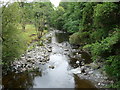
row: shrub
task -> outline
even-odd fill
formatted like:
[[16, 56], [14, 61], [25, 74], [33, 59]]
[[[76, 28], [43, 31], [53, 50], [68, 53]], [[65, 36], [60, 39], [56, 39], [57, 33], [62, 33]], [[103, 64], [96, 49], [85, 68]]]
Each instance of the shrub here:
[[118, 81], [120, 78], [120, 72], [119, 74], [120, 66], [120, 56], [118, 55], [113, 55], [115, 56], [111, 56], [106, 59], [106, 68], [105, 68], [107, 73], [111, 76], [116, 78]]

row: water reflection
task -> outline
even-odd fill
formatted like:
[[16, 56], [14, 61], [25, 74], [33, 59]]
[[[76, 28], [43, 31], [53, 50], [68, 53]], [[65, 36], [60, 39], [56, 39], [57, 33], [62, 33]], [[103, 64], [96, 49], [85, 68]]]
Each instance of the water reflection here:
[[[75, 74], [74, 73], [75, 84], [75, 88], [95, 88], [95, 86], [88, 80], [81, 79]], [[94, 89], [92, 90], [96, 90], [98, 89]]]
[[69, 33], [65, 33], [61, 32], [62, 33], [55, 33], [56, 38], [58, 43], [61, 43], [65, 41], [69, 41]]
[[[37, 88], [69, 88], [67, 87], [72, 88], [74, 88], [74, 80], [73, 76], [69, 74], [67, 68], [68, 70], [68, 64], [66, 60], [66, 57], [62, 56], [59, 54], [55, 55], [51, 55], [50, 58], [50, 62], [44, 66], [48, 67], [45, 71], [44, 72], [44, 76], [41, 77], [37, 76], [39, 77], [35, 77], [34, 82], [35, 85], [32, 87]], [[50, 68], [49, 69], [49, 66], [54, 66], [54, 69]]]
[[3, 84], [5, 88], [14, 88], [12, 87], [17, 88], [29, 88], [33, 86], [34, 85], [33, 81], [34, 77], [42, 75], [41, 74], [41, 72], [26, 72], [22, 73], [18, 73], [20, 74], [15, 73], [11, 73], [8, 75], [3, 77], [2, 80], [2, 84]]

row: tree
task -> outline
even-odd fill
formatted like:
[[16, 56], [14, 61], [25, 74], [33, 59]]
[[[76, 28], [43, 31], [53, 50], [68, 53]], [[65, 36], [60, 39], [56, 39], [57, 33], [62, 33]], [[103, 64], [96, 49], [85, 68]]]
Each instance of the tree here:
[[49, 16], [51, 10], [52, 12], [52, 9], [50, 8], [52, 8], [50, 3], [48, 2], [40, 3], [42, 2], [38, 3], [39, 2], [33, 4], [34, 20], [34, 23], [37, 29], [38, 37], [39, 40], [42, 36], [42, 34], [45, 29], [46, 27], [47, 29], [47, 24], [50, 22], [48, 22], [50, 17]]

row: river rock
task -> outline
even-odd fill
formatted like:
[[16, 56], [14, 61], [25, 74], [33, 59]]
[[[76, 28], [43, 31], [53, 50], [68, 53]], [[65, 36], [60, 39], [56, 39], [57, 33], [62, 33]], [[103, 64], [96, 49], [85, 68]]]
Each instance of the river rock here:
[[32, 57], [28, 55], [27, 58], [31, 58]]
[[94, 63], [91, 63], [90, 66], [94, 69], [98, 69], [100, 66]]
[[42, 65], [46, 64], [46, 62], [41, 62]]
[[93, 71], [89, 71], [88, 74], [93, 74]]
[[25, 59], [25, 56], [23, 56], [19, 59]]
[[65, 52], [64, 55], [67, 55], [69, 53]]
[[49, 66], [49, 68], [54, 69], [54, 66]]
[[48, 45], [48, 48], [52, 48], [52, 46], [50, 45]]
[[87, 73], [84, 73], [84, 75], [87, 75]]
[[98, 85], [101, 85], [101, 83], [98, 83]]
[[85, 73], [85, 69], [83, 69], [85, 68], [81, 69], [81, 73]]
[[52, 52], [52, 50], [50, 49], [48, 49], [48, 52]]
[[68, 49], [64, 49], [64, 51], [70, 51]]
[[24, 68], [23, 67], [22, 72], [26, 71], [26, 68]]
[[76, 64], [79, 64], [79, 61], [76, 61]]
[[31, 62], [30, 58], [29, 60], [28, 58], [27, 62]]

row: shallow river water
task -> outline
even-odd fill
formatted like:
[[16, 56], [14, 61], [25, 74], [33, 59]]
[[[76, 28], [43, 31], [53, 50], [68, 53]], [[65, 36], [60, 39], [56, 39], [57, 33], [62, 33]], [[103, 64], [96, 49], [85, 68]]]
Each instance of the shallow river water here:
[[[79, 70], [74, 69], [69, 63], [70, 63], [71, 58], [66, 54], [64, 53], [70, 53], [72, 49], [71, 48], [70, 44], [68, 42], [68, 35], [64, 33], [54, 33], [54, 34], [51, 39], [52, 51], [50, 55], [50, 60], [45, 64], [44, 65], [40, 64], [39, 66], [39, 70], [38, 70], [31, 72], [15, 73], [11, 73], [3, 77], [3, 86], [9, 88], [9, 87], [12, 88], [95, 88], [95, 87], [91, 82], [87, 80], [83, 80], [78, 77], [74, 72], [78, 72], [79, 74]], [[83, 59], [85, 55], [86, 56], [87, 55], [83, 54]]]

